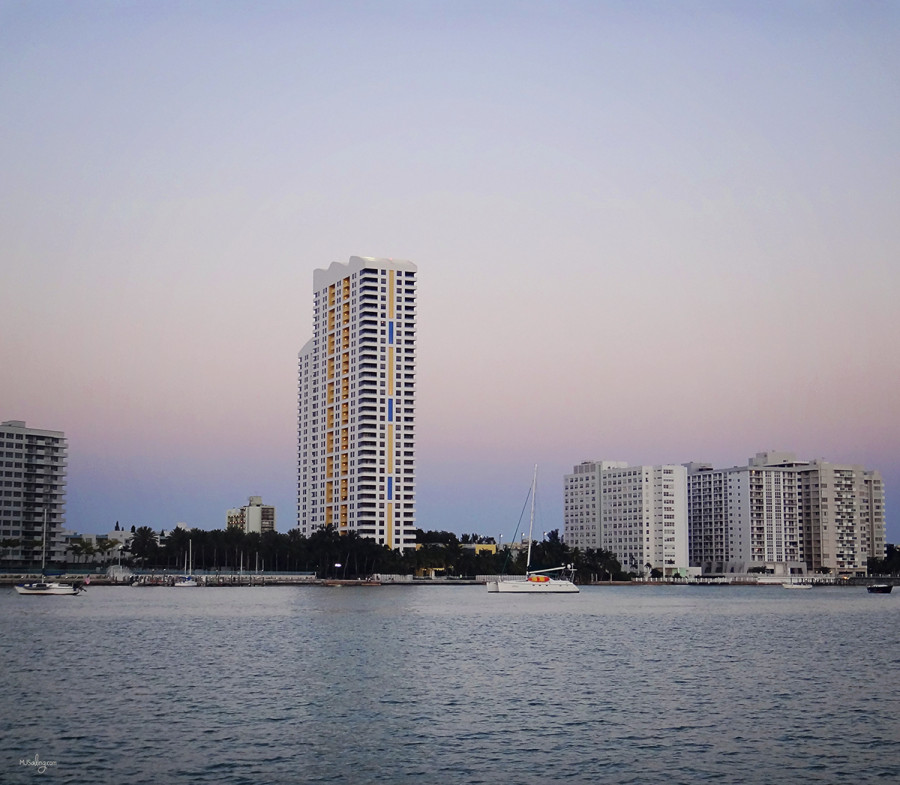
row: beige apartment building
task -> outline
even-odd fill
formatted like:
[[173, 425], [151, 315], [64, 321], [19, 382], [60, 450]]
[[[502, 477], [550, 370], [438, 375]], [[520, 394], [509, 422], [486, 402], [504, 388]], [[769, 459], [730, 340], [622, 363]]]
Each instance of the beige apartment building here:
[[802, 461], [792, 453], [764, 452], [749, 460], [747, 465], [715, 470], [710, 463], [686, 463], [688, 477], [689, 564], [707, 574], [743, 573], [762, 570], [771, 574], [787, 576], [806, 572], [837, 575], [866, 575], [868, 557], [885, 558], [884, 487], [879, 473], [857, 466], [836, 464], [821, 460]]
[[276, 511], [274, 506], [263, 504], [261, 496], [249, 496], [248, 504], [238, 508], [229, 509], [226, 513], [226, 529], [237, 529], [245, 533], [256, 533], [260, 534], [276, 530]]

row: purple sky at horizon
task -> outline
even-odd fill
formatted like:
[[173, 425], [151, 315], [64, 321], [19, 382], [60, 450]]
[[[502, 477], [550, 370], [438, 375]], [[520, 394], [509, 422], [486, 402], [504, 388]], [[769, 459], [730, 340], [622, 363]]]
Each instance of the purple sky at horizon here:
[[761, 450], [780, 450], [878, 469], [886, 481], [889, 542], [900, 542], [900, 406], [900, 220], [900, 7], [894, 4], [711, 2], [197, 3], [0, 3], [0, 228], [4, 241], [0, 280], [0, 419], [66, 432], [70, 445], [67, 527], [85, 532], [106, 532], [117, 522], [169, 530], [178, 520], [205, 529], [224, 527], [225, 512], [255, 494], [276, 506], [280, 532], [295, 521], [296, 354], [312, 334], [312, 270], [356, 255], [407, 258], [418, 265], [417, 522], [422, 528], [512, 536], [535, 463], [539, 464], [542, 527], [562, 529], [562, 477], [582, 460], [739, 465]]

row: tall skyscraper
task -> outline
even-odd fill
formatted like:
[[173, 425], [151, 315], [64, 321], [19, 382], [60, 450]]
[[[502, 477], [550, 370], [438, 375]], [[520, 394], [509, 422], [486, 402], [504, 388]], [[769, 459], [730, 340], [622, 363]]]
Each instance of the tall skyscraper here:
[[28, 428], [24, 421], [12, 420], [0, 423], [0, 514], [0, 539], [17, 542], [16, 546], [3, 548], [3, 560], [39, 563], [41, 559], [41, 548], [45, 513], [48, 525], [46, 551], [47, 560], [63, 557], [61, 546], [61, 535], [65, 522], [65, 504], [67, 461], [67, 442], [63, 432]]
[[353, 532], [401, 550], [415, 546], [415, 455], [416, 305], [416, 266], [408, 261], [351, 256], [348, 264], [336, 263], [314, 272], [313, 338], [299, 352], [298, 470], [298, 529], [306, 536], [330, 524], [341, 533]]
[[654, 568], [667, 577], [676, 574], [685, 575], [688, 564], [688, 541], [686, 491], [686, 471], [683, 466], [673, 465], [630, 467], [626, 462], [606, 461], [586, 461], [577, 466], [564, 478], [564, 541], [572, 547], [602, 549], [614, 553], [625, 571], [648, 575]]

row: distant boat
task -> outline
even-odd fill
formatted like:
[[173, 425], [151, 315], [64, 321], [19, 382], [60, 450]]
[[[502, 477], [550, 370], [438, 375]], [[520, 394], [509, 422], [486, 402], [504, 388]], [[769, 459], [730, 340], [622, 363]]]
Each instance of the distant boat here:
[[192, 541], [189, 539], [189, 550], [185, 557], [185, 575], [177, 577], [173, 585], [177, 588], [196, 588], [200, 585], [196, 579], [192, 576]]
[[891, 593], [893, 586], [892, 584], [873, 584], [866, 587], [869, 593], [883, 594], [887, 594]]
[[811, 584], [805, 583], [795, 583], [791, 582], [789, 583], [782, 583], [782, 587], [786, 589], [810, 589], [812, 588]]
[[[538, 594], [561, 593], [578, 593], [579, 589], [569, 577], [573, 572], [572, 565], [531, 572], [531, 554], [537, 475], [537, 466], [535, 466], [531, 492], [531, 507], [525, 580], [506, 580], [500, 579], [487, 582], [487, 590], [491, 593], [521, 593]], [[560, 573], [560, 577], [551, 577], [548, 573]]]
[[73, 596], [84, 590], [84, 584], [80, 582], [71, 583], [55, 582], [49, 582], [45, 580], [46, 543], [47, 535], [47, 511], [45, 507], [43, 521], [41, 567], [41, 581], [18, 584], [14, 586], [17, 593], [23, 595], [52, 595]]

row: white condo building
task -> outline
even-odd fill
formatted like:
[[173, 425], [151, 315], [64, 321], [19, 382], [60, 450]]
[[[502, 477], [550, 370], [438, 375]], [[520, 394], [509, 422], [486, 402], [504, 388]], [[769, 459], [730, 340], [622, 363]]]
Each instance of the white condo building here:
[[348, 264], [333, 263], [328, 269], [315, 270], [313, 337], [299, 353], [298, 501], [298, 529], [306, 536], [330, 524], [342, 533], [354, 532], [396, 549], [415, 547], [415, 470], [416, 266], [407, 261], [352, 256]]
[[708, 574], [745, 573], [756, 568], [778, 575], [818, 572], [852, 575], [865, 575], [868, 557], [885, 558], [884, 490], [880, 475], [858, 466], [833, 464], [822, 460], [801, 461], [793, 453], [763, 452], [748, 461], [748, 465], [717, 470], [705, 463], [687, 463], [690, 564]]
[[612, 461], [586, 461], [577, 466], [564, 478], [564, 542], [571, 547], [601, 549], [614, 553], [625, 571], [647, 574], [656, 568], [666, 576], [675, 574], [686, 575], [688, 564], [688, 543], [686, 489], [686, 471], [683, 466], [673, 465], [629, 467], [627, 463]]
[[48, 560], [65, 559], [65, 545], [63, 540], [67, 475], [67, 441], [62, 431], [27, 428], [25, 421], [11, 420], [0, 423], [0, 524], [0, 538], [9, 544], [2, 551], [2, 559], [10, 561], [40, 563], [45, 513], [47, 520], [47, 536], [46, 555]]
[[238, 508], [229, 509], [226, 513], [226, 529], [237, 529], [245, 533], [255, 533], [260, 534], [275, 531], [276, 525], [276, 511], [274, 506], [263, 504], [261, 496], [249, 496], [248, 504]]

